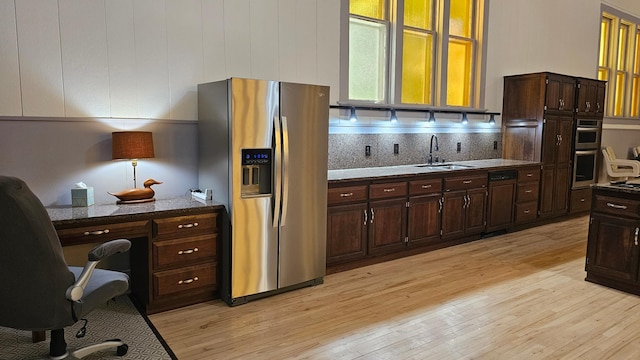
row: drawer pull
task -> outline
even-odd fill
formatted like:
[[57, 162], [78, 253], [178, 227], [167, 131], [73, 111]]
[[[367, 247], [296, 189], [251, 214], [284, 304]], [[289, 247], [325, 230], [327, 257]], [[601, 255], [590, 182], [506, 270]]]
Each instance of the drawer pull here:
[[531, 173], [527, 173], [526, 175], [527, 177], [531, 177], [534, 175]]
[[609, 203], [608, 201], [607, 206], [609, 207], [617, 209], [621, 209], [623, 210], [627, 209], [627, 206], [623, 205], [618, 205], [613, 203]]
[[196, 248], [185, 250], [181, 250], [177, 252], [179, 256], [180, 255], [187, 254], [191, 254], [200, 250], [196, 247]]
[[523, 213], [528, 214], [530, 213], [530, 210], [524, 210]]
[[463, 184], [468, 184], [472, 183], [472, 180], [467, 180], [463, 181]]
[[432, 185], [422, 185], [421, 188], [423, 189], [427, 189], [432, 187]]
[[199, 279], [198, 277], [194, 277], [192, 278], [178, 281], [178, 285], [189, 284], [195, 282], [193, 281], [198, 281]]
[[382, 192], [393, 192], [397, 190], [394, 188], [386, 188], [382, 190], [384, 191]]
[[192, 223], [186, 224], [180, 224], [176, 227], [179, 229], [188, 228], [197, 227], [199, 224], [196, 222]]
[[340, 197], [350, 197], [354, 195], [352, 192], [348, 192], [350, 193], [342, 193], [341, 192]]
[[532, 190], [525, 190], [525, 193], [529, 194], [527, 193], [532, 193]]
[[585, 202], [585, 200], [586, 199], [582, 198], [581, 197], [580, 202]]
[[103, 229], [105, 230], [90, 231], [84, 232], [83, 236], [84, 235], [86, 236], [89, 235], [98, 235], [107, 234], [111, 231], [108, 229]]

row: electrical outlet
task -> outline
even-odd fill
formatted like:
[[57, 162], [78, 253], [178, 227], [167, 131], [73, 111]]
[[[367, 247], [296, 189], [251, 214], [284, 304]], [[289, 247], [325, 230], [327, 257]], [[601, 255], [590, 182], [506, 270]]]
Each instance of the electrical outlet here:
[[493, 149], [496, 150], [498, 149], [498, 145], [497, 141], [494, 141], [493, 144]]
[[457, 152], [461, 152], [461, 142], [457, 142], [456, 149]]
[[367, 145], [365, 147], [365, 156], [371, 156], [371, 146]]
[[394, 144], [393, 149], [393, 153], [396, 155], [400, 154], [399, 153], [399, 144]]

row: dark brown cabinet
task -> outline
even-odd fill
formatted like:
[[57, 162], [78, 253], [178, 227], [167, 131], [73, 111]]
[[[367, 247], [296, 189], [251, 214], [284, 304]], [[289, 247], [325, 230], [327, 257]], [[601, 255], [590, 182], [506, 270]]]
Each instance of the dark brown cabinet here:
[[508, 76], [504, 78], [504, 90], [502, 122], [503, 138], [503, 150], [502, 157], [508, 159], [539, 161], [543, 162], [539, 194], [540, 198], [538, 212], [541, 217], [557, 216], [567, 214], [569, 207], [569, 194], [572, 176], [572, 152], [576, 86], [577, 82], [576, 78], [552, 73], [536, 73], [531, 74]]
[[359, 259], [366, 256], [368, 227], [368, 206], [367, 199], [368, 189], [367, 185], [358, 185], [328, 189], [327, 237], [327, 264], [331, 264], [336, 263]]
[[602, 118], [604, 111], [604, 105], [606, 89], [606, 82], [597, 80], [580, 78], [578, 80], [578, 88], [576, 106], [578, 116], [583, 117], [597, 117]]
[[418, 180], [410, 181], [407, 234], [407, 246], [432, 244], [440, 241], [441, 218], [442, 202], [442, 179], [435, 179], [433, 180]]
[[541, 188], [540, 189], [540, 215], [543, 216], [564, 214], [568, 212], [569, 191], [571, 186], [571, 157], [573, 118], [571, 117], [549, 115], [545, 120], [543, 135], [543, 142], [542, 163], [543, 161]]
[[478, 234], [484, 231], [485, 227], [485, 207], [487, 195], [487, 173], [457, 177], [449, 177], [444, 179], [444, 187], [442, 217], [442, 240]]
[[370, 185], [369, 194], [369, 234], [368, 238], [369, 250], [369, 254], [374, 255], [378, 255], [399, 250], [404, 249], [406, 245], [407, 187], [407, 181], [400, 182], [376, 184]]
[[609, 190], [595, 189], [593, 193], [587, 250], [586, 265], [587, 276], [586, 280], [636, 294], [640, 294], [639, 274], [640, 270], [640, 192], [636, 194]]
[[516, 224], [520, 224], [534, 221], [537, 217], [539, 194], [540, 166], [519, 169], [518, 174], [514, 215], [514, 221]]

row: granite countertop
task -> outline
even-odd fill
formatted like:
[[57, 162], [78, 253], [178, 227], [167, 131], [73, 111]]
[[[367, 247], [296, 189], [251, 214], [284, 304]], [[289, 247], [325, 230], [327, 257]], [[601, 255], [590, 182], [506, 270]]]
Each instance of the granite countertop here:
[[427, 164], [418, 164], [394, 166], [378, 167], [348, 169], [332, 170], [328, 170], [328, 178], [329, 182], [335, 182], [349, 180], [367, 180], [373, 178], [390, 178], [394, 177], [433, 174], [437, 173], [441, 174], [467, 170], [490, 170], [505, 167], [515, 167], [535, 165], [539, 165], [541, 162], [536, 162], [520, 160], [500, 159], [485, 159], [481, 160], [457, 161], [445, 164], [450, 164], [463, 165], [462, 167], [454, 169], [448, 169], [445, 167], [433, 167], [419, 166]]
[[602, 189], [625, 193], [637, 195], [640, 194], [640, 183], [626, 183], [628, 184], [622, 183], [615, 184], [609, 183], [599, 183], [592, 185], [592, 188], [597, 189]]
[[68, 223], [72, 223], [77, 224], [84, 221], [93, 222], [109, 218], [112, 222], [115, 217], [122, 217], [123, 221], [135, 220], [139, 218], [146, 218], [150, 215], [160, 213], [172, 216], [194, 209], [203, 208], [210, 208], [214, 210], [220, 209], [224, 207], [211, 201], [202, 201], [194, 199], [190, 197], [182, 197], [171, 199], [161, 199], [151, 202], [135, 204], [98, 204], [85, 207], [73, 207], [70, 205], [45, 207], [54, 225], [62, 225]]

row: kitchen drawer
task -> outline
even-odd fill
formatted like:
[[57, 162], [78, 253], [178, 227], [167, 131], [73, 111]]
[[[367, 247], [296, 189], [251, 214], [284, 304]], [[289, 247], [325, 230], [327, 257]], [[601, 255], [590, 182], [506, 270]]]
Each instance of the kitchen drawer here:
[[527, 168], [518, 170], [518, 182], [520, 182], [539, 181], [540, 177], [540, 170], [539, 166], [534, 168]]
[[469, 189], [478, 188], [482, 188], [486, 187], [488, 179], [487, 173], [482, 175], [476, 175], [463, 177], [449, 178], [444, 178], [445, 186], [445, 191], [465, 190]]
[[217, 232], [217, 213], [208, 213], [203, 214], [184, 216], [180, 216], [168, 218], [162, 218], [153, 220], [154, 230], [153, 236], [159, 238], [170, 236], [171, 237], [185, 237], [195, 235], [208, 233], [211, 234]]
[[124, 238], [129, 239], [136, 237], [146, 237], [149, 233], [148, 220], [128, 222], [73, 228], [56, 230], [61, 243], [64, 246], [76, 244], [97, 243], [103, 243], [111, 240]]
[[360, 185], [358, 186], [352, 186], [346, 187], [332, 188], [328, 189], [328, 205], [347, 203], [367, 200], [367, 185]]
[[640, 201], [631, 200], [622, 198], [604, 196], [600, 195], [596, 195], [595, 200], [596, 202], [593, 207], [593, 210], [614, 215], [617, 216], [631, 218], [640, 218]]
[[204, 235], [186, 238], [170, 240], [158, 241], [153, 242], [152, 247], [154, 268], [182, 265], [204, 260], [215, 260], [217, 249], [217, 235], [213, 234]]
[[523, 202], [534, 201], [538, 199], [539, 191], [539, 182], [533, 183], [525, 183], [517, 185], [517, 191], [516, 202]]
[[526, 222], [534, 220], [537, 218], [537, 211], [538, 203], [534, 201], [535, 202], [517, 203], [515, 206], [515, 222], [518, 223]]
[[591, 209], [591, 200], [592, 192], [590, 188], [586, 188], [588, 189], [571, 190], [570, 209], [571, 213], [587, 211]]
[[208, 289], [215, 290], [216, 286], [216, 272], [217, 262], [211, 262], [211, 263], [158, 272], [153, 273], [153, 281], [154, 297], [160, 297], [190, 291], [203, 290]]
[[420, 195], [440, 193], [442, 192], [442, 179], [437, 179], [435, 180], [418, 180], [410, 181], [409, 190], [409, 194], [413, 196], [414, 195]]
[[386, 183], [378, 184], [374, 184], [370, 185], [369, 192], [369, 199], [379, 199], [399, 197], [406, 197], [408, 188], [406, 180], [402, 182]]

